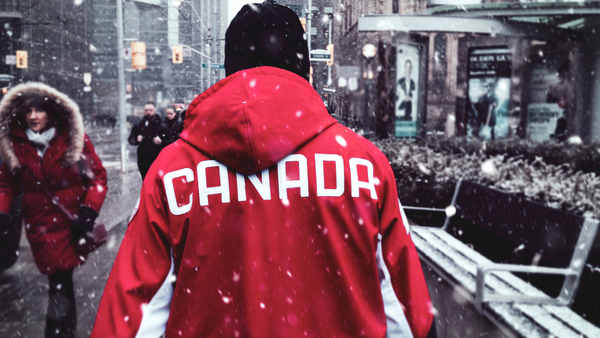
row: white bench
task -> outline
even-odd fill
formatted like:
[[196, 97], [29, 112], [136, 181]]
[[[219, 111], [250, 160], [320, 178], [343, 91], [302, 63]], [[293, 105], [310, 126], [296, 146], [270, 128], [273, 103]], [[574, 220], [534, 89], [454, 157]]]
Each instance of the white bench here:
[[[572, 251], [562, 253], [568, 261], [568, 266], [563, 268], [538, 266], [494, 263], [451, 235], [447, 231], [452, 217], [484, 220], [486, 229], [494, 228], [498, 230], [497, 235], [503, 237], [512, 236], [513, 232], [507, 224], [502, 212], [491, 219], [482, 214], [494, 209], [493, 205], [487, 208], [483, 207], [490, 200], [499, 202], [506, 211], [516, 207], [527, 207], [531, 202], [469, 182], [458, 182], [451, 205], [456, 209], [456, 215], [449, 214], [442, 228], [411, 226], [412, 237], [421, 259], [458, 290], [463, 290], [478, 311], [487, 317], [509, 336], [536, 337], [600, 337], [600, 329], [588, 322], [569, 308], [574, 299], [583, 269], [597, 232], [599, 222], [595, 220], [583, 219], [580, 233], [569, 237], [577, 242], [572, 244]], [[560, 274], [566, 276], [559, 294], [557, 298], [552, 298], [510, 272], [519, 272], [549, 274]], [[442, 209], [405, 207], [406, 210], [447, 211]], [[539, 213], [531, 213], [537, 226], [543, 223]], [[552, 217], [556, 210], [542, 213]], [[469, 202], [475, 196], [479, 197], [477, 201]], [[531, 221], [524, 216], [523, 222]], [[540, 229], [540, 236], [545, 232]], [[561, 251], [570, 246], [566, 245]]]

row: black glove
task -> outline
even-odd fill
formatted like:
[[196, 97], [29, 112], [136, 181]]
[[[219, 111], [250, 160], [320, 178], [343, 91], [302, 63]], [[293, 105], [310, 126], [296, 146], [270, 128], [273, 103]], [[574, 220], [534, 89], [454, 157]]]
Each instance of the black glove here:
[[9, 214], [0, 212], [0, 228], [6, 229], [5, 228], [10, 224], [11, 220], [11, 216]]
[[83, 237], [87, 232], [91, 232], [93, 230], [93, 226], [95, 221], [98, 216], [97, 212], [91, 208], [86, 206], [80, 206], [78, 215], [72, 224], [71, 228], [76, 238]]

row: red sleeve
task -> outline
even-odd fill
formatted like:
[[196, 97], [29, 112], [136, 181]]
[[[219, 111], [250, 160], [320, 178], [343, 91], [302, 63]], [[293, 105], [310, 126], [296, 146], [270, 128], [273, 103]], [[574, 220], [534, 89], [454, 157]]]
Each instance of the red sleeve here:
[[19, 181], [17, 177], [11, 173], [7, 165], [3, 163], [0, 167], [0, 212], [9, 213], [11, 206], [19, 187]]
[[[151, 169], [142, 186], [139, 207], [129, 224], [105, 288], [100, 304], [91, 337], [134, 337], [139, 332], [142, 321], [144, 307], [151, 303], [157, 292], [168, 276], [171, 266], [171, 249], [167, 218], [165, 196], [161, 180], [157, 177], [156, 172]], [[155, 180], [147, 179], [156, 176]]]
[[106, 170], [103, 166], [101, 161], [87, 135], [85, 135], [85, 143], [83, 151], [88, 168], [92, 170], [94, 178], [88, 183], [86, 195], [83, 204], [99, 212], [100, 209], [105, 199], [108, 190], [107, 181], [107, 175]]
[[415, 338], [426, 337], [433, 322], [433, 317], [430, 298], [420, 262], [416, 249], [409, 234], [408, 224], [404, 224], [401, 215], [395, 181], [393, 174], [390, 169], [385, 181], [380, 218], [382, 241], [382, 255], [389, 272], [394, 291], [404, 310], [405, 315]]

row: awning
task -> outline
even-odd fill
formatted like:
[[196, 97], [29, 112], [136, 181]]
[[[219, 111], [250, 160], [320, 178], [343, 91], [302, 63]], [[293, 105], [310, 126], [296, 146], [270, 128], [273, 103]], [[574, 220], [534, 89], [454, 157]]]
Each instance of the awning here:
[[388, 31], [425, 32], [470, 33], [477, 34], [519, 36], [542, 40], [560, 40], [577, 39], [586, 27], [586, 23], [590, 20], [600, 20], [600, 1], [582, 1], [580, 2], [547, 2], [525, 3], [506, 3], [436, 6], [426, 10], [425, 15], [366, 15], [359, 18], [359, 31]]
[[572, 39], [577, 38], [578, 32], [569, 29], [551, 26], [543, 24], [511, 21], [493, 18], [440, 16], [422, 15], [399, 15], [366, 15], [359, 17], [358, 26], [358, 30], [362, 32], [371, 31], [389, 31], [424, 32], [467, 33], [493, 35], [504, 35], [526, 37], [540, 40], [559, 39]]

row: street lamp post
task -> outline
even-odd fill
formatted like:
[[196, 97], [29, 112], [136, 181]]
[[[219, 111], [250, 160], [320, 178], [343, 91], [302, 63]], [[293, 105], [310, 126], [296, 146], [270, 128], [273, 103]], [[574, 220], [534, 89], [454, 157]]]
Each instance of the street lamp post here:
[[[375, 56], [377, 52], [377, 48], [372, 44], [369, 43], [363, 46], [362, 50], [362, 54], [366, 60], [366, 65], [365, 69], [363, 73], [363, 78], [365, 85], [364, 108], [364, 112], [363, 121], [368, 122], [364, 124], [366, 124], [370, 121], [369, 114], [369, 97], [371, 86], [373, 82], [374, 77], [374, 73], [372, 68], [371, 61]], [[369, 125], [369, 130], [371, 129]]]

